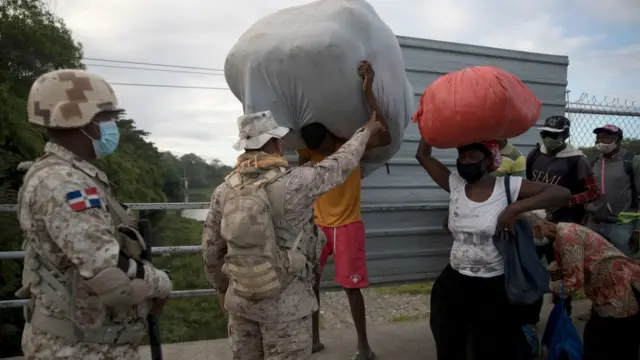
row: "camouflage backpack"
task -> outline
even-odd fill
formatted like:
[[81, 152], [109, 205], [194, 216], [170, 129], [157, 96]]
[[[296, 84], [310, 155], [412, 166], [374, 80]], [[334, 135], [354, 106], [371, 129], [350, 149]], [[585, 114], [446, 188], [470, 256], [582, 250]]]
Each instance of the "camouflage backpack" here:
[[[276, 169], [265, 171], [257, 169], [243, 169], [228, 176], [225, 181], [229, 187], [225, 197], [221, 222], [221, 235], [227, 242], [227, 251], [223, 270], [229, 277], [232, 283], [231, 289], [239, 296], [246, 299], [257, 300], [268, 298], [278, 295], [287, 284], [287, 280], [290, 276], [303, 270], [307, 264], [307, 259], [298, 248], [304, 232], [300, 232], [290, 246], [282, 246], [277, 237], [273, 207], [266, 186], [284, 186], [284, 182], [275, 181], [289, 172], [282, 169]], [[279, 194], [275, 201], [282, 201], [283, 193], [276, 191], [272, 196]]]

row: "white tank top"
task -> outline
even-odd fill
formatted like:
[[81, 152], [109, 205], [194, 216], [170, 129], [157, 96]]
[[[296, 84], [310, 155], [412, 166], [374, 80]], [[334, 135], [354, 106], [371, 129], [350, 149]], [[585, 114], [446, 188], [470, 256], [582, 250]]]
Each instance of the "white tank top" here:
[[[450, 202], [448, 226], [453, 235], [454, 241], [451, 252], [450, 259], [451, 266], [460, 273], [468, 276], [481, 277], [492, 277], [502, 275], [504, 271], [504, 261], [493, 242], [493, 236], [496, 229], [498, 217], [507, 206], [507, 199], [504, 184], [504, 178], [498, 176], [491, 196], [485, 202], [479, 203], [469, 200], [465, 191], [466, 182], [455, 170], [449, 177], [450, 195]], [[522, 177], [511, 177], [510, 182], [512, 201], [517, 199], [522, 183]]]

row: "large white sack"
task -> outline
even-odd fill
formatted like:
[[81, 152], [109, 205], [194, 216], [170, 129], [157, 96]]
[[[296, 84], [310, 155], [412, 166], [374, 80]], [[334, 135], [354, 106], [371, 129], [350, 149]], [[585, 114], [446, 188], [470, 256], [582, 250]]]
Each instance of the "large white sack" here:
[[313, 122], [320, 122], [337, 136], [347, 139], [369, 119], [369, 111], [363, 96], [361, 80], [357, 74], [358, 61], [370, 60], [376, 73], [373, 87], [379, 104], [390, 126], [391, 145], [368, 152], [362, 162], [367, 174], [389, 160], [400, 148], [405, 130], [414, 111], [413, 90], [406, 76], [404, 62], [399, 44], [391, 29], [383, 22], [369, 3], [362, 0], [320, 0], [304, 5], [283, 9], [260, 20], [242, 35], [227, 56], [225, 63], [225, 77], [231, 91], [243, 104], [245, 113], [270, 110], [280, 125], [293, 129], [294, 133], [285, 139], [288, 150], [306, 147], [298, 134], [301, 127]]

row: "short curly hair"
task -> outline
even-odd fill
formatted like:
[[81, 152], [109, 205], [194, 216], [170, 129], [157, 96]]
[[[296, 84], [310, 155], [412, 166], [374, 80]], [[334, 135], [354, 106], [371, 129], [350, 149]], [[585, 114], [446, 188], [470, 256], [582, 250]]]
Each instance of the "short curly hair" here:
[[315, 122], [302, 127], [300, 131], [301, 132], [301, 136], [307, 147], [312, 150], [318, 150], [322, 145], [325, 140], [330, 134], [327, 128], [323, 125], [317, 122]]

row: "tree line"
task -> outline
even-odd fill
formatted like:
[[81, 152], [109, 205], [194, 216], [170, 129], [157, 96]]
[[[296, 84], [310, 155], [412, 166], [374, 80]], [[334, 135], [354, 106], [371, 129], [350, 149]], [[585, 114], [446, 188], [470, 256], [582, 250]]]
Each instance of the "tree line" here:
[[[40, 75], [53, 70], [67, 68], [84, 69], [82, 45], [75, 41], [62, 20], [50, 12], [41, 0], [1, 0], [0, 5], [0, 95], [0, 204], [15, 204], [24, 173], [16, 169], [20, 162], [34, 160], [41, 155], [47, 139], [46, 131], [27, 122], [27, 98], [31, 85]], [[231, 168], [216, 160], [209, 162], [194, 154], [178, 157], [169, 152], [161, 151], [148, 139], [149, 133], [137, 127], [133, 119], [122, 116], [117, 122], [121, 132], [120, 145], [114, 154], [98, 161], [97, 165], [106, 173], [113, 184], [116, 197], [123, 202], [179, 202], [184, 200], [183, 177], [187, 176], [191, 189], [206, 189], [202, 192], [210, 195], [210, 190], [219, 184]], [[154, 226], [158, 246], [167, 245], [198, 244], [202, 225], [182, 218], [176, 212], [156, 211], [149, 214]], [[19, 355], [20, 337], [23, 324], [22, 309], [0, 310], [0, 358]], [[15, 213], [0, 212], [0, 251], [20, 250], [22, 241], [21, 233]], [[0, 261], [0, 300], [14, 299], [13, 293], [19, 288], [21, 280], [22, 261]], [[178, 287], [197, 285], [205, 288], [204, 280], [192, 274], [203, 271], [198, 261], [179, 259], [172, 264], [164, 259], [160, 259], [166, 267], [176, 267], [173, 277]], [[177, 330], [164, 328], [165, 336], [171, 338]], [[208, 201], [203, 195], [191, 200]], [[192, 284], [195, 278], [199, 284]]]

